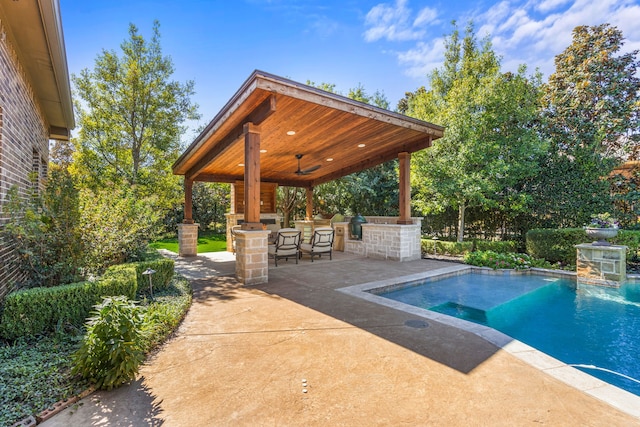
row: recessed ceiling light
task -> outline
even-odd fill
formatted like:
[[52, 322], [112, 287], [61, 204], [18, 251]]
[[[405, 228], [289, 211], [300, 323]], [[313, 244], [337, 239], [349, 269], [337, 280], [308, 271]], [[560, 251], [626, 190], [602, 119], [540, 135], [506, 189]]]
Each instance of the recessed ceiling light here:
[[363, 143], [357, 145], [359, 146], [357, 147], [362, 148], [366, 146], [367, 145]]
[[290, 135], [291, 136], [296, 134], [296, 132], [292, 130], [288, 131], [287, 130], [287, 135]]
[[268, 151], [266, 149], [262, 149], [261, 148], [260, 153], [265, 153]]
[[327, 158], [326, 161], [330, 162], [334, 160], [333, 158]]
[[239, 163], [238, 166], [240, 167], [244, 167], [245, 166], [244, 163]]

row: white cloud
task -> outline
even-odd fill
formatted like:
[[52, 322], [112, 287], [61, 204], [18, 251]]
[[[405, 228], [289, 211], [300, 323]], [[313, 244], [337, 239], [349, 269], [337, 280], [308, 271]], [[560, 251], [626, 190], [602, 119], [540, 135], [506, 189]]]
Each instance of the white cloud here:
[[406, 67], [405, 73], [409, 76], [415, 78], [424, 78], [436, 68], [441, 65], [444, 54], [444, 39], [438, 38], [428, 43], [424, 42], [418, 42], [415, 48], [402, 52], [397, 52], [396, 55], [400, 63]]
[[[370, 41], [384, 39], [391, 41], [404, 41], [415, 40], [414, 45], [403, 51], [393, 52], [408, 76], [422, 78], [443, 64], [444, 53], [443, 38], [427, 38], [427, 28], [431, 27], [430, 33], [436, 28], [449, 34], [451, 27], [435, 26], [441, 23], [438, 19], [447, 22], [455, 19], [464, 26], [469, 18], [473, 19], [479, 37], [490, 35], [494, 50], [503, 58], [503, 70], [515, 72], [520, 64], [527, 64], [530, 73], [537, 68], [547, 77], [555, 71], [554, 58], [571, 44], [573, 28], [580, 25], [599, 25], [607, 22], [621, 30], [625, 38], [624, 53], [640, 48], [640, 5], [637, 0], [500, 0], [484, 11], [472, 10], [459, 11], [457, 16], [445, 16], [447, 8], [439, 8], [439, 14], [433, 9], [426, 7], [416, 12], [412, 11], [407, 0], [396, 0], [395, 3], [381, 3], [370, 10], [366, 17], [365, 40]], [[421, 0], [411, 0], [415, 3]]]
[[533, 7], [537, 10], [544, 13], [557, 9], [563, 6], [572, 0], [545, 0], [541, 2], [533, 1], [534, 6]]
[[364, 36], [365, 40], [369, 42], [376, 41], [380, 39], [386, 39], [390, 41], [402, 41], [419, 39], [425, 35], [425, 31], [424, 26], [437, 18], [437, 10], [426, 7], [420, 10], [413, 22], [411, 18], [412, 10], [407, 7], [407, 0], [396, 0], [395, 4], [383, 3], [376, 5], [368, 12], [365, 18], [365, 25], [369, 28], [365, 31]]

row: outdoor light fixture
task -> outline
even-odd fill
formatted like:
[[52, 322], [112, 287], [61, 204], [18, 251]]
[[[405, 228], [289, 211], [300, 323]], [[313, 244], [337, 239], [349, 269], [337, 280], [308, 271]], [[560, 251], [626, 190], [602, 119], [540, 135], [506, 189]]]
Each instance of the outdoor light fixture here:
[[157, 272], [156, 271], [150, 268], [148, 268], [141, 274], [143, 275], [147, 275], [149, 278], [150, 295], [152, 300], [154, 299], [153, 294], [152, 279], [152, 275]]
[[243, 167], [246, 165], [243, 163], [239, 163], [238, 165], [239, 167]]
[[363, 148], [367, 145], [363, 143], [359, 144], [358, 145], [359, 148]]
[[268, 151], [266, 149], [262, 149], [261, 148], [260, 153], [265, 153]]
[[326, 161], [330, 162], [334, 160], [333, 158], [327, 158]]
[[292, 130], [288, 131], [286, 133], [291, 136], [296, 134], [296, 132]]

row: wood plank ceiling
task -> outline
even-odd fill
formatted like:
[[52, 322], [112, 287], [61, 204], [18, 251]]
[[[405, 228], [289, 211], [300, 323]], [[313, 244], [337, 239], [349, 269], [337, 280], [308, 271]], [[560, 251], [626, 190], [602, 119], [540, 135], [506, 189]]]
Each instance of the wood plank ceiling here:
[[[244, 141], [242, 127], [247, 121], [260, 125], [260, 159], [261, 181], [283, 185], [309, 188], [377, 165], [397, 157], [400, 152], [413, 152], [429, 147], [433, 140], [442, 137], [444, 129], [439, 126], [375, 107], [260, 71], [255, 71], [233, 97], [173, 165], [173, 173], [195, 181], [231, 182], [244, 180]], [[302, 170], [320, 165], [315, 171], [305, 175], [296, 174], [298, 166], [297, 154], [303, 154], [299, 164]]]

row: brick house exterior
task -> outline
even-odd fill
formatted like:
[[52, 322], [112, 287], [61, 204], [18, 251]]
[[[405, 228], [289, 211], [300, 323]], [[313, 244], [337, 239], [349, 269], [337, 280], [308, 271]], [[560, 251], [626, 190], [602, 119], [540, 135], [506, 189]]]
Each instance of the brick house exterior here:
[[[74, 122], [67, 64], [58, 0], [0, 1], [0, 209], [0, 230], [9, 218], [4, 208], [8, 191], [13, 185], [17, 186], [20, 195], [26, 197], [34, 187], [31, 177], [37, 176], [36, 190], [41, 189], [47, 176], [49, 153], [49, 143], [51, 139], [68, 140]], [[0, 299], [13, 288], [21, 273], [10, 260], [14, 257], [12, 246], [0, 238]]]

